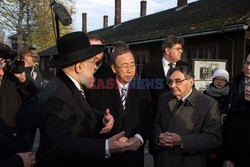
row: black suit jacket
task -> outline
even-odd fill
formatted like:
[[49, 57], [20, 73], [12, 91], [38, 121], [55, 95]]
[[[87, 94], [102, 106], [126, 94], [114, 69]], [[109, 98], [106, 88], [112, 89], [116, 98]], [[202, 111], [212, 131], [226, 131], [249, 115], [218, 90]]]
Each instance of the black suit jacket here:
[[113, 72], [111, 68], [111, 66], [107, 61], [103, 61], [103, 62], [96, 72], [95, 71], [94, 77], [97, 79], [101, 79], [105, 80], [109, 78], [115, 78], [115, 74]]
[[59, 71], [57, 75], [46, 87], [41, 95], [39, 105], [40, 135], [40, 143], [37, 154], [37, 158], [38, 166], [50, 167], [80, 167], [84, 166], [88, 167], [97, 166], [96, 163], [101, 159], [105, 157], [105, 140], [96, 139], [97, 135], [99, 132], [98, 125], [98, 121], [102, 122], [102, 118], [103, 114], [97, 115], [86, 100], [81, 94], [74, 84], [63, 71]]
[[[91, 90], [91, 102], [93, 106], [101, 110], [110, 109], [110, 112], [113, 116], [115, 121], [113, 129], [109, 132], [107, 136], [101, 136], [104, 137], [109, 137], [122, 131], [125, 131], [125, 135], [128, 139], [134, 137], [134, 135], [139, 134], [143, 137], [144, 145], [151, 134], [153, 122], [153, 118], [151, 113], [152, 109], [151, 98], [149, 90], [142, 87], [140, 89], [134, 85], [129, 88], [127, 93], [126, 108], [126, 112], [123, 111], [122, 106], [120, 94], [118, 89], [116, 83], [112, 86], [112, 89], [107, 89]], [[139, 150], [134, 152], [130, 151], [127, 151], [121, 154], [112, 155], [109, 159], [106, 160], [106, 166], [112, 167], [119, 166], [123, 166], [125, 167], [130, 166], [134, 166], [143, 167], [144, 149], [142, 145]], [[139, 82], [141, 81], [137, 80]]]
[[[162, 89], [151, 89], [151, 93], [153, 101], [153, 109], [154, 115], [157, 109], [158, 101], [161, 94], [166, 92], [170, 91], [170, 90], [167, 84], [167, 80], [165, 75], [162, 62], [162, 58], [152, 62], [145, 65], [144, 66], [142, 74], [142, 78], [145, 79], [150, 79], [148, 80], [156, 79], [161, 80], [162, 85]], [[187, 66], [187, 63], [184, 62], [180, 60], [176, 64], [176, 66]]]
[[7, 159], [1, 160], [0, 158], [0, 166], [3, 167], [24, 167], [23, 161], [21, 157], [18, 155], [14, 155], [12, 156]]

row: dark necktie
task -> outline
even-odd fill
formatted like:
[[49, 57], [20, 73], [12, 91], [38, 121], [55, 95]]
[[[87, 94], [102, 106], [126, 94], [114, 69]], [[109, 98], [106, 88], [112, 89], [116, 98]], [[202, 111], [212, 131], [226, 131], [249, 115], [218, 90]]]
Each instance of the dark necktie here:
[[83, 89], [81, 89], [79, 90], [83, 97], [85, 98], [85, 94]]
[[174, 64], [173, 63], [169, 63], [168, 65], [169, 67], [166, 77], [167, 80], [169, 77], [169, 72], [174, 68]]
[[126, 109], [126, 92], [127, 90], [124, 86], [121, 90], [121, 99], [122, 105], [124, 112]]
[[173, 109], [173, 113], [175, 113], [183, 103], [184, 103], [182, 99], [178, 99], [180, 100], [177, 100], [176, 104]]

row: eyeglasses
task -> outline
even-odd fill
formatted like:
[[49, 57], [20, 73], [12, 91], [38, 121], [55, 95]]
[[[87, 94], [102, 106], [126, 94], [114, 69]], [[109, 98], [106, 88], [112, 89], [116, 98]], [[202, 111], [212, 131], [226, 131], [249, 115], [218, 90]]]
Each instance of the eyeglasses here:
[[246, 61], [244, 62], [245, 66], [248, 66], [246, 67], [250, 66], [250, 61]]
[[134, 70], [136, 66], [136, 64], [129, 64], [131, 65], [127, 65], [119, 66], [115, 65], [115, 66], [124, 70], [126, 70], [130, 69]]
[[226, 82], [226, 80], [221, 78], [214, 78], [215, 81]]
[[180, 85], [183, 81], [188, 80], [186, 78], [182, 80], [176, 79], [177, 80], [173, 80], [169, 79], [167, 82], [168, 85], [171, 86], [172, 86], [174, 82], [176, 85]]
[[175, 49], [180, 52], [181, 51], [185, 50], [184, 49], [180, 47], [176, 48], [172, 48], [170, 49]]

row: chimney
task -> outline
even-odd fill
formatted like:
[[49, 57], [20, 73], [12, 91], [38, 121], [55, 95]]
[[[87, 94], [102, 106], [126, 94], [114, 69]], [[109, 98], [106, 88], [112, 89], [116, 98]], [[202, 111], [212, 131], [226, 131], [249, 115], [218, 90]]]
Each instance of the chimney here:
[[144, 0], [142, 0], [141, 3], [140, 16], [140, 17], [145, 16], [146, 16], [146, 6], [147, 2]]
[[82, 13], [82, 31], [85, 33], [87, 33], [87, 13]]
[[187, 0], [177, 0], [177, 7], [181, 7], [182, 6], [187, 5]]
[[105, 15], [103, 17], [103, 28], [109, 27], [108, 26], [108, 17], [109, 16]]
[[114, 24], [116, 25], [121, 23], [121, 0], [115, 0], [115, 23]]

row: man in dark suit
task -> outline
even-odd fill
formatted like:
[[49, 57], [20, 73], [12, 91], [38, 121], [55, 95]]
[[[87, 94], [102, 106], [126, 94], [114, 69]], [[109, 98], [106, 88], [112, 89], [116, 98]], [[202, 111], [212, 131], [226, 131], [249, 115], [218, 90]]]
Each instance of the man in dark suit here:
[[181, 61], [181, 57], [183, 52], [184, 41], [181, 37], [177, 37], [173, 35], [169, 35], [162, 43], [162, 44], [161, 48], [163, 53], [163, 57], [162, 58], [155, 61], [149, 63], [144, 66], [142, 74], [142, 78], [149, 79], [161, 79], [162, 87], [161, 89], [151, 89], [151, 93], [153, 101], [153, 107], [154, 115], [157, 109], [158, 100], [160, 96], [162, 93], [170, 91], [170, 90], [167, 84], [167, 80], [168, 76], [167, 75], [170, 68], [174, 68], [176, 66], [188, 65], [185, 62]]
[[134, 57], [132, 51], [127, 48], [118, 48], [112, 53], [111, 60], [111, 66], [113, 71], [116, 75], [116, 80], [109, 80], [106, 88], [97, 90], [93, 90], [92, 99], [92, 105], [97, 108], [101, 110], [105, 110], [108, 108], [110, 109], [110, 113], [114, 116], [115, 123], [113, 129], [106, 135], [109, 137], [121, 131], [125, 131], [126, 138], [121, 138], [125, 143], [127, 140], [131, 141], [135, 141], [136, 143], [132, 149], [123, 153], [114, 155], [109, 158], [105, 162], [104, 166], [111, 167], [115, 167], [119, 166], [124, 167], [128, 167], [132, 166], [143, 167], [144, 165], [144, 145], [150, 135], [152, 130], [153, 120], [151, 113], [152, 108], [150, 92], [141, 80], [135, 78], [136, 65]]
[[[162, 43], [161, 49], [162, 49], [163, 56], [162, 58], [149, 63], [144, 66], [141, 77], [145, 79], [154, 80], [158, 80], [161, 84], [160, 88], [156, 88], [150, 89], [152, 98], [153, 100], [153, 113], [154, 117], [157, 109], [157, 107], [159, 98], [161, 94], [170, 91], [170, 90], [167, 84], [167, 80], [168, 76], [167, 75], [170, 68], [174, 68], [176, 66], [188, 65], [185, 62], [181, 61], [181, 57], [183, 52], [184, 41], [182, 38], [174, 36], [175, 35], [169, 35]], [[154, 155], [154, 149], [153, 149], [151, 140], [149, 140], [149, 150], [150, 154]]]
[[155, 119], [153, 134], [153, 143], [156, 150], [157, 150], [155, 158], [155, 166], [158, 167], [166, 166], [171, 167], [207, 167], [207, 156], [210, 151], [217, 148], [221, 143], [221, 130], [219, 106], [217, 101], [199, 92], [193, 87], [194, 81], [194, 76], [190, 68], [186, 66], [181, 66], [170, 70], [168, 82], [171, 92], [168, 92], [161, 95], [159, 100], [158, 107]]
[[228, 113], [227, 113], [230, 118], [230, 113], [231, 115], [233, 111], [237, 109], [237, 106], [238, 102], [243, 100], [244, 98], [244, 90], [247, 83], [247, 79], [250, 78], [250, 53], [246, 58], [243, 68], [243, 72], [240, 73], [235, 76], [232, 80], [229, 86], [230, 86], [229, 98]]
[[[99, 50], [93, 50], [85, 33], [81, 32], [74, 32], [61, 37], [57, 41], [57, 47], [59, 55], [50, 61], [50, 66], [59, 68], [57, 75], [51, 80], [42, 93], [40, 98], [39, 107], [40, 135], [40, 144], [37, 153], [37, 161], [39, 166], [44, 167], [80, 167], [85, 166], [87, 167], [98, 166], [98, 161], [105, 158], [116, 152], [121, 152], [127, 150], [132, 149], [135, 143], [134, 141], [123, 143], [118, 140], [120, 137], [124, 136], [124, 131], [108, 139], [97, 139], [99, 133], [106, 133], [113, 127], [113, 118], [109, 113], [109, 109], [104, 112], [99, 112], [91, 108], [84, 96], [83, 86], [91, 86], [93, 83], [93, 73], [96, 68], [96, 62], [95, 55], [101, 51]], [[102, 127], [104, 123], [104, 129]]]
[[110, 63], [106, 60], [107, 58], [104, 51], [105, 51], [105, 45], [104, 41], [100, 36], [96, 35], [93, 35], [89, 36], [89, 39], [90, 43], [94, 49], [96, 47], [100, 47], [104, 50], [95, 56], [96, 58], [97, 64], [96, 62], [97, 68], [94, 73], [94, 78], [95, 76], [96, 80], [100, 79], [105, 80], [109, 78], [114, 78], [115, 76], [115, 75], [111, 69], [111, 67]]

